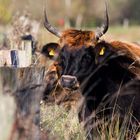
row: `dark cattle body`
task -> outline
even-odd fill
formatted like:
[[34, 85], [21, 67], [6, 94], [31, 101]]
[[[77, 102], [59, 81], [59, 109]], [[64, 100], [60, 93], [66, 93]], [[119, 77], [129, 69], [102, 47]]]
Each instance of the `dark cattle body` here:
[[[79, 120], [84, 121], [91, 115], [93, 111], [104, 108], [105, 111], [103, 112], [106, 116], [111, 115], [114, 110], [114, 106], [119, 106], [115, 111], [121, 115], [122, 119], [131, 107], [131, 112], [135, 119], [131, 119], [135, 122], [140, 122], [140, 103], [139, 105], [140, 97], [140, 46], [130, 43], [118, 41], [113, 41], [111, 42], [98, 39], [107, 31], [109, 22], [108, 19], [108, 14], [106, 9], [106, 18], [105, 22], [98, 32], [90, 31], [84, 31], [80, 30], [70, 29], [60, 32], [49, 24], [49, 23], [47, 18], [45, 14], [45, 26], [50, 32], [54, 34], [60, 38], [59, 44], [54, 47], [54, 43], [50, 43], [44, 46], [43, 50], [46, 56], [50, 57], [51, 52], [53, 52], [54, 57], [55, 61], [53, 65], [53, 68], [51, 67], [47, 75], [47, 85], [46, 89], [44, 93], [44, 99], [49, 102], [50, 100], [57, 103], [59, 97], [59, 104], [62, 103], [62, 104], [67, 100], [71, 101], [72, 98], [77, 104], [77, 101], [84, 97], [84, 104], [82, 108], [79, 113]], [[62, 90], [66, 92], [66, 94], [61, 93]], [[55, 53], [56, 51], [57, 57], [55, 57]], [[99, 113], [96, 117], [100, 117]], [[56, 88], [61, 90], [56, 90]]]

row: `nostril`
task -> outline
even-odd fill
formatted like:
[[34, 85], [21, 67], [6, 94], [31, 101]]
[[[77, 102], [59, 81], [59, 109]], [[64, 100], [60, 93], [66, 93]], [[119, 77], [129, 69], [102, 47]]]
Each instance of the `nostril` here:
[[67, 77], [64, 78], [63, 76], [62, 80], [63, 82], [68, 83], [72, 82], [72, 79], [66, 78]]
[[62, 77], [62, 81], [66, 83], [75, 83], [76, 82], [76, 78], [74, 77]]
[[77, 78], [74, 76], [67, 75], [63, 75], [61, 78], [60, 82], [63, 87], [72, 88], [76, 85], [77, 81]]
[[74, 84], [76, 84], [76, 78], [72, 78], [74, 79], [71, 79], [71, 83]]

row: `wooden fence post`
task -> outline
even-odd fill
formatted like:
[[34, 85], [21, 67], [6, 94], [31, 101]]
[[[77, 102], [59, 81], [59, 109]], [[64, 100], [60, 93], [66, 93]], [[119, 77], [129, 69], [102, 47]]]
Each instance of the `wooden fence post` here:
[[[0, 140], [8, 140], [9, 136], [11, 133], [12, 125], [14, 121], [14, 116], [16, 109], [14, 99], [12, 96], [9, 96], [13, 93], [10, 93], [10, 91], [7, 85], [8, 83], [4, 83], [5, 81], [3, 81], [3, 72], [1, 71], [3, 71], [0, 67]], [[7, 77], [4, 77], [8, 80], [6, 81], [8, 82], [8, 81], [10, 77], [7, 79]], [[9, 76], [9, 73], [7, 73], [7, 76]], [[5, 94], [4, 92], [5, 90]], [[4, 85], [6, 86], [3, 86]]]
[[13, 126], [12, 127], [11, 133], [9, 137], [9, 140], [46, 140], [46, 134], [45, 136], [41, 134], [40, 127], [40, 101], [45, 87], [44, 84], [44, 74], [45, 68], [43, 67], [36, 67], [18, 68], [14, 68], [2, 67], [4, 68], [0, 68], [1, 80], [1, 85], [3, 92], [3, 96], [7, 93], [11, 95], [14, 99], [15, 100], [16, 108]]

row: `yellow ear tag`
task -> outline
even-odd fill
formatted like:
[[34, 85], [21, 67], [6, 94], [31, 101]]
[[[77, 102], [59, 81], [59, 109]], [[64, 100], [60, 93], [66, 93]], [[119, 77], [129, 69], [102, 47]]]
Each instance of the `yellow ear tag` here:
[[100, 49], [99, 55], [104, 55], [105, 51], [105, 47], [103, 47], [102, 49], [101, 47], [101, 51]]
[[55, 52], [52, 48], [49, 53], [50, 56], [54, 56], [55, 54]]

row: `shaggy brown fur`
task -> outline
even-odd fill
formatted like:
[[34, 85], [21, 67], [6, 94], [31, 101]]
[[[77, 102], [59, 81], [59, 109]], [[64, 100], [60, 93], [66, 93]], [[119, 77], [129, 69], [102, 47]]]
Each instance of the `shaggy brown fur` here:
[[[63, 31], [62, 35], [59, 41], [60, 46], [61, 48], [65, 46], [66, 46], [70, 49], [74, 49], [79, 48], [83, 46], [89, 47], [91, 46], [95, 47], [97, 43], [98, 43], [102, 40], [96, 40], [95, 35], [96, 34], [92, 31], [85, 31], [73, 29], [68, 29], [64, 31]], [[111, 41], [113, 42], [108, 42], [115, 50], [115, 51], [119, 53], [119, 52], [122, 53], [126, 54], [126, 56], [127, 56], [134, 60], [134, 62], [137, 61], [137, 62], [140, 61], [140, 46], [136, 44], [132, 43], [125, 42], [119, 41]], [[39, 62], [41, 63], [44, 63], [44, 59], [43, 57], [43, 62]]]
[[112, 47], [113, 47], [117, 50], [115, 51], [119, 51], [123, 52], [129, 57], [133, 59], [135, 60], [133, 61], [140, 61], [140, 46], [132, 43], [118, 41], [115, 41], [111, 42]]
[[[62, 37], [60, 39], [60, 46], [63, 47], [64, 45], [68, 47], [68, 48], [73, 50], [79, 48], [83, 46], [89, 47], [91, 46], [96, 47], [96, 44], [102, 40], [96, 40], [95, 35], [96, 34], [92, 31], [86, 31], [71, 29], [67, 29], [69, 30], [65, 30], [62, 34]], [[113, 42], [108, 42], [117, 53], [122, 53], [128, 57], [129, 58], [133, 60], [134, 62], [133, 64], [129, 66], [130, 71], [131, 71], [137, 75], [138, 76], [140, 76], [140, 46], [136, 44], [132, 43], [125, 42], [119, 41], [111, 41]]]
[[[62, 37], [60, 39], [60, 46], [63, 47], [65, 45], [67, 45], [67, 47], [75, 49], [83, 46], [89, 47], [90, 46], [94, 46], [101, 40], [96, 40], [95, 35], [96, 34], [92, 31], [86, 31], [71, 29], [67, 29], [69, 30], [65, 30], [62, 34]], [[140, 46], [136, 44], [132, 43], [125, 42], [119, 41], [114, 41], [110, 42], [107, 42], [112, 45], [112, 47], [116, 49], [116, 51], [124, 52], [125, 54], [135, 60], [139, 60], [140, 62]]]
[[97, 42], [95, 38], [95, 36], [94, 32], [90, 31], [86, 31], [71, 29], [67, 29], [69, 30], [65, 30], [62, 34], [62, 36], [60, 40], [60, 46], [63, 47], [65, 45], [69, 46], [71, 48], [75, 48], [75, 49], [79, 47], [85, 46], [89, 47], [90, 46], [95, 46], [95, 45]]
[[[65, 46], [74, 51], [75, 50], [82, 47], [83, 46], [89, 47], [91, 46], [96, 47], [96, 45], [102, 40], [96, 40], [95, 37], [95, 33], [91, 31], [84, 31], [72, 29], [68, 29], [63, 32], [59, 44], [61, 48]], [[68, 106], [69, 109], [71, 105], [72, 106], [75, 106], [76, 103], [81, 97], [80, 93], [78, 91], [75, 95], [71, 92], [63, 90], [61, 87], [59, 87], [58, 81], [60, 76], [57, 73], [60, 68], [57, 64], [56, 61], [50, 68], [48, 73], [46, 77], [46, 82], [48, 83], [52, 83], [58, 88], [54, 88], [56, 89], [50, 92], [54, 92], [53, 93], [49, 95], [54, 99], [50, 99], [52, 100], [58, 104], [63, 104], [64, 106]], [[114, 51], [119, 54], [120, 53], [131, 59], [133, 63], [125, 66], [123, 66], [127, 68], [138, 77], [140, 77], [140, 46], [137, 45], [132, 43], [117, 41], [108, 42], [111, 46]]]
[[128, 68], [132, 73], [136, 74], [137, 77], [140, 77], [140, 46], [133, 43], [124, 42], [118, 41], [114, 41], [110, 43], [115, 50], [116, 52], [120, 53], [124, 53], [124, 55], [125, 55], [129, 58], [133, 60], [133, 63], [132, 64], [128, 66]]

